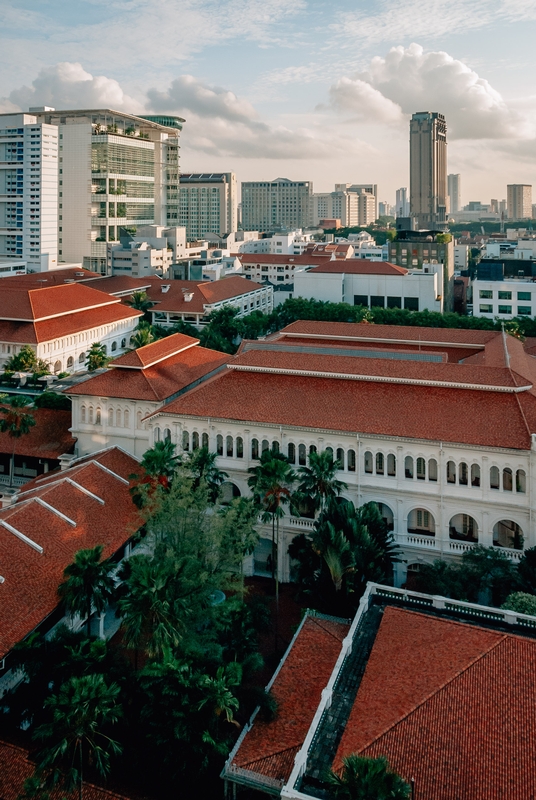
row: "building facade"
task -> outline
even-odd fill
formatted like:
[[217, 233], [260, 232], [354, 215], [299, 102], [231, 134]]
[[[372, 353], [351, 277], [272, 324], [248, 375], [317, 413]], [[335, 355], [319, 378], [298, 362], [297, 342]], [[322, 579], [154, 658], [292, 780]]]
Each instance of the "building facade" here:
[[246, 230], [270, 231], [311, 227], [313, 223], [313, 183], [309, 181], [294, 181], [284, 178], [278, 178], [270, 182], [243, 182], [241, 186], [242, 228]]
[[396, 216], [405, 218], [410, 216], [410, 207], [409, 196], [407, 187], [403, 187], [396, 190], [396, 201], [395, 206]]
[[397, 231], [397, 236], [389, 245], [389, 262], [411, 269], [433, 270], [436, 264], [443, 264], [443, 310], [452, 310], [453, 300], [454, 258], [454, 241], [450, 234], [442, 234], [436, 231]]
[[410, 198], [411, 214], [416, 218], [419, 229], [442, 229], [446, 226], [447, 211], [447, 127], [444, 115], [435, 112], [421, 112], [413, 114], [410, 123]]
[[448, 174], [448, 191], [449, 207], [448, 212], [451, 214], [459, 212], [461, 209], [461, 174]]
[[21, 113], [17, 114], [0, 114], [0, 269], [2, 262], [23, 261], [32, 272], [56, 267], [58, 257], [58, 130], [56, 126], [45, 123], [35, 115]]
[[179, 211], [178, 224], [186, 228], [186, 234], [188, 241], [195, 241], [206, 238], [210, 234], [222, 235], [231, 233], [236, 231], [238, 226], [237, 211], [237, 184], [235, 172], [229, 173], [185, 173], [180, 176], [179, 203]]
[[513, 185], [507, 185], [507, 215], [509, 219], [517, 220], [528, 219], [532, 219], [532, 185], [511, 184]]
[[519, 316], [536, 316], [536, 286], [534, 282], [515, 279], [507, 280], [487, 280], [477, 279], [472, 282], [473, 306], [473, 315], [493, 319], [498, 318], [504, 320]]

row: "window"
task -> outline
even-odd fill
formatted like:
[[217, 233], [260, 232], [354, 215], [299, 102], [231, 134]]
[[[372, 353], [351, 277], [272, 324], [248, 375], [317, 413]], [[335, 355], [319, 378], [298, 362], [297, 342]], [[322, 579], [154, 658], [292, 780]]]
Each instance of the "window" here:
[[296, 458], [296, 451], [295, 444], [289, 442], [288, 447], [288, 459], [291, 464], [295, 464]]
[[526, 493], [526, 474], [524, 470], [518, 469], [516, 473], [516, 492], [521, 493]]
[[413, 297], [405, 297], [404, 300], [404, 309], [412, 311], [419, 311], [419, 298]]
[[116, 427], [121, 427], [121, 411], [119, 408], [116, 413]]
[[117, 350], [117, 343], [118, 342], [114, 341], [111, 346], [111, 351], [114, 352]]
[[509, 468], [505, 468], [503, 471], [503, 491], [512, 491], [513, 487], [513, 479], [512, 470]]
[[80, 413], [81, 422], [84, 423], [86, 422], [86, 410], [85, 406], [81, 406]]
[[313, 453], [317, 453], [317, 449], [316, 445], [312, 444], [314, 445], [310, 445], [309, 450], [309, 455], [311, 455]]
[[197, 432], [193, 432], [192, 435], [192, 451], [196, 451], [199, 447], [199, 433]]
[[459, 485], [468, 485], [468, 468], [466, 463], [461, 462], [459, 466]]
[[251, 441], [251, 457], [254, 461], [259, 459], [259, 443], [257, 439], [253, 438]]
[[136, 427], [139, 429], [143, 428], [142, 427], [142, 413], [141, 411], [137, 411], [136, 418]]
[[480, 486], [480, 466], [477, 464], [473, 464], [471, 467], [471, 486], [478, 487]]
[[371, 307], [379, 307], [384, 308], [385, 306], [385, 297], [383, 296], [371, 296], [370, 299], [370, 303]]
[[405, 477], [408, 479], [413, 479], [414, 473], [414, 469], [413, 458], [410, 456], [405, 456]]
[[426, 463], [424, 458], [420, 457], [416, 461], [416, 475], [418, 480], [425, 480], [426, 476]]
[[227, 457], [233, 457], [234, 449], [233, 437], [231, 436], [227, 436], [226, 439], [226, 453]]
[[183, 451], [189, 451], [190, 442], [189, 441], [189, 432], [185, 430], [183, 430], [182, 435], [182, 447]]
[[499, 468], [493, 465], [490, 469], [490, 489], [500, 489], [499, 478]]
[[67, 360], [66, 365], [67, 369], [72, 369], [73, 365], [74, 365], [74, 361], [73, 357], [69, 357]]
[[373, 457], [371, 452], [367, 451], [364, 455], [364, 471], [368, 474], [372, 474], [373, 470]]
[[493, 291], [491, 290], [480, 290], [479, 295], [480, 299], [492, 299], [493, 297]]
[[396, 476], [396, 456], [393, 454], [389, 454], [387, 457], [387, 472], [388, 476]]
[[126, 347], [126, 338], [122, 338], [124, 339], [121, 339], [121, 347], [122, 349]]
[[355, 450], [351, 449], [349, 449], [347, 455], [348, 467], [348, 471], [355, 472], [356, 470], [356, 455]]
[[325, 448], [326, 451], [331, 457], [333, 461], [333, 448], [330, 446], [329, 446]]
[[512, 298], [512, 292], [510, 291], [498, 291], [498, 299], [501, 300], [511, 300]]
[[95, 423], [96, 425], [100, 425], [101, 423], [101, 409], [98, 407], [97, 406], [95, 417]]
[[339, 468], [340, 470], [344, 470], [345, 462], [345, 454], [343, 449], [342, 448], [338, 448], [336, 452], [336, 459], [339, 463]]
[[430, 459], [428, 463], [428, 480], [436, 483], [438, 474], [437, 463], [436, 459]]
[[201, 439], [202, 447], [208, 449], [209, 447], [209, 437], [207, 433], [203, 433]]
[[376, 456], [376, 474], [383, 475], [384, 473], [384, 455], [381, 453], [377, 453]]
[[357, 306], [363, 306], [368, 307], [368, 296], [366, 295], [354, 295], [354, 305]]
[[217, 455], [222, 456], [223, 454], [223, 436], [219, 434], [218, 434], [216, 438], [216, 449]]
[[163, 441], [166, 442], [171, 442], [171, 431], [168, 427], [163, 430]]
[[306, 464], [306, 448], [304, 444], [300, 444], [298, 448], [298, 462], [300, 466], [305, 466]]
[[157, 442], [161, 440], [161, 432], [159, 427], [157, 425], [154, 430], [154, 441]]
[[397, 308], [401, 309], [402, 307], [402, 298], [400, 297], [388, 296], [387, 299], [387, 308]]
[[241, 437], [237, 437], [236, 444], [236, 457], [239, 458], [243, 458], [244, 452], [243, 440]]
[[429, 512], [420, 509], [416, 511], [417, 523], [417, 527], [429, 529]]
[[517, 294], [517, 300], [520, 301], [531, 301], [531, 292], [526, 292], [518, 291]]
[[271, 447], [271, 451], [274, 453], [279, 453], [280, 451], [280, 446], [278, 441], [273, 441]]
[[498, 314], [511, 314], [512, 312], [512, 306], [510, 305], [499, 305], [498, 308]]
[[82, 364], [85, 362], [85, 358], [86, 358], [85, 352], [81, 352], [79, 356], [79, 363]]
[[109, 409], [108, 414], [108, 424], [109, 426], [113, 426], [114, 418], [113, 409]]
[[518, 315], [527, 316], [531, 316], [532, 311], [531, 310], [531, 306], [518, 306], [517, 309], [517, 313]]
[[491, 304], [481, 304], [480, 303], [479, 308], [480, 313], [493, 313], [493, 305]]

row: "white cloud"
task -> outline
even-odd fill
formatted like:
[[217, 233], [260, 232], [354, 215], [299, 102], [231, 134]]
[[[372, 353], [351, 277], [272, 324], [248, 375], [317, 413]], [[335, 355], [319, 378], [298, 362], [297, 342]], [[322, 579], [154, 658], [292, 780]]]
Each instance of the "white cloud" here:
[[402, 110], [400, 106], [385, 96], [368, 82], [361, 79], [344, 77], [330, 88], [330, 99], [332, 107], [343, 112], [350, 111], [356, 120], [364, 122], [370, 121], [386, 123], [400, 123], [403, 118]]
[[56, 108], [109, 108], [137, 113], [142, 112], [143, 106], [140, 102], [125, 94], [116, 80], [102, 76], [94, 76], [84, 70], [80, 63], [63, 62], [41, 70], [39, 74], [30, 87], [24, 86], [11, 92], [8, 98], [4, 98], [0, 103], [9, 104], [14, 109], [26, 110], [31, 106], [47, 105]]

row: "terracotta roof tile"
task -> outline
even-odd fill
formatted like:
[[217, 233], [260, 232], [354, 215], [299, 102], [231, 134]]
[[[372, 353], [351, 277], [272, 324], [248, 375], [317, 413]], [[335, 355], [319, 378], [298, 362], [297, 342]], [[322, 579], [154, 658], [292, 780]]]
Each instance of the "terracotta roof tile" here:
[[70, 431], [71, 421], [71, 412], [66, 410], [32, 409], [31, 413], [37, 423], [30, 429], [29, 433], [17, 439], [10, 437], [8, 433], [0, 433], [0, 452], [11, 454], [15, 444], [15, 454], [21, 456], [30, 456], [38, 458], [58, 459], [60, 455], [71, 451], [76, 441], [71, 435]]
[[118, 303], [117, 299], [112, 299], [108, 294], [80, 283], [47, 286], [40, 289], [11, 285], [2, 288], [0, 295], [0, 318], [6, 320], [36, 321], [72, 313], [78, 311]]
[[423, 346], [432, 343], [451, 344], [455, 345], [464, 344], [484, 346], [487, 342], [496, 337], [500, 336], [500, 332], [466, 329], [440, 328], [353, 323], [305, 321], [297, 321], [280, 330], [281, 335], [286, 336], [290, 335], [315, 336], [319, 338], [346, 337], [361, 338], [371, 340], [377, 339], [398, 342], [420, 342]]
[[133, 351], [125, 354], [116, 359], [111, 365], [112, 367], [133, 368], [142, 369], [156, 364], [199, 343], [199, 339], [179, 333], [172, 335], [148, 344]]
[[21, 344], [32, 344], [51, 341], [64, 336], [73, 335], [82, 331], [91, 330], [100, 326], [128, 319], [135, 319], [142, 316], [142, 312], [135, 310], [118, 303], [113, 305], [75, 313], [38, 322], [16, 322], [4, 320], [0, 320], [0, 341]]
[[53, 270], [47, 272], [33, 273], [2, 278], [2, 287], [10, 286], [29, 288], [42, 288], [48, 285], [60, 285], [95, 278], [96, 274], [87, 269], [80, 268], [73, 268]]
[[388, 262], [371, 261], [367, 259], [348, 259], [344, 260], [330, 261], [322, 264], [309, 270], [310, 273], [360, 274], [377, 275], [394, 275], [399, 276], [408, 274], [408, 270], [404, 268]]

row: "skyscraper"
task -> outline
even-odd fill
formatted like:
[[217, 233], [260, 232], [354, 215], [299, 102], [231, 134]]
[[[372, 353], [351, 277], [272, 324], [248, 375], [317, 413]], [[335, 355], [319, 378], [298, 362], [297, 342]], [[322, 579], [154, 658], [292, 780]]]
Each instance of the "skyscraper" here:
[[408, 191], [407, 187], [403, 187], [396, 190], [396, 204], [395, 202], [396, 216], [399, 217], [408, 217], [410, 214], [410, 205], [408, 195]]
[[436, 112], [418, 112], [413, 114], [410, 124], [410, 199], [411, 213], [417, 220], [418, 227], [422, 229], [443, 229], [446, 223], [447, 187], [447, 128], [444, 116]]
[[509, 219], [516, 220], [528, 219], [532, 218], [532, 185], [513, 184], [507, 186], [507, 215]]
[[179, 218], [178, 225], [186, 228], [187, 241], [192, 241], [203, 238], [208, 234], [215, 233], [221, 235], [237, 231], [237, 186], [235, 173], [196, 173], [182, 174], [180, 178], [179, 203]]
[[448, 193], [450, 209], [449, 209], [450, 213], [455, 213], [461, 210], [461, 178], [460, 174], [448, 174]]

